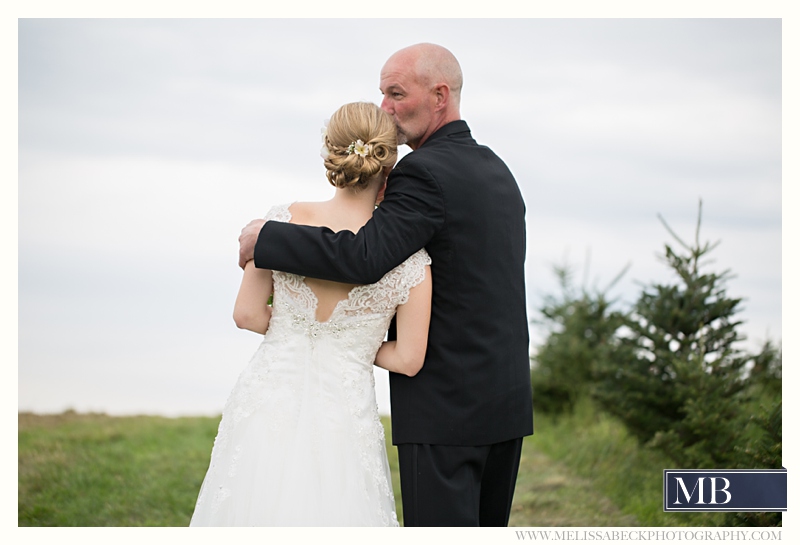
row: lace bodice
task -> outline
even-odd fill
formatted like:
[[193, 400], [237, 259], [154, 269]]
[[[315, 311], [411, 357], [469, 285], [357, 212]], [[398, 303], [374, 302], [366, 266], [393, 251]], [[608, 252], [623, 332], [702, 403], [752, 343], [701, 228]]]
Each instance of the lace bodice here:
[[[353, 287], [346, 298], [338, 302], [327, 322], [316, 320], [317, 297], [302, 276], [273, 270], [273, 311], [269, 327], [256, 353], [241, 374], [227, 402], [214, 445], [211, 464], [197, 504], [194, 524], [237, 523], [239, 515], [232, 500], [237, 494], [237, 480], [267, 463], [275, 465], [275, 482], [266, 477], [262, 514], [283, 525], [304, 525], [308, 523], [363, 525], [397, 525], [393, 496], [384, 447], [385, 437], [377, 410], [374, 388], [373, 363], [397, 307], [408, 300], [410, 289], [420, 283], [431, 260], [423, 248], [374, 284]], [[304, 512], [292, 511], [290, 498], [299, 487], [284, 484], [295, 481], [314, 496], [333, 494], [319, 514], [325, 519], [296, 519], [309, 511], [307, 497], [297, 502], [307, 504]], [[288, 204], [272, 207], [265, 219], [288, 222], [291, 218]], [[275, 444], [267, 449], [269, 457], [255, 447], [254, 434]], [[329, 472], [313, 473], [313, 468], [331, 463], [334, 458], [339, 461]], [[344, 495], [353, 499], [342, 503], [342, 487], [362, 483]], [[335, 486], [320, 485], [336, 478], [345, 478]], [[332, 510], [341, 507], [344, 511], [332, 519]]]
[[[358, 286], [352, 289], [346, 298], [338, 302], [328, 320], [320, 323], [316, 318], [317, 297], [301, 276], [279, 271], [273, 271], [273, 314], [269, 330], [276, 330], [279, 335], [285, 327], [295, 328], [299, 326], [305, 329], [310, 339], [314, 340], [324, 335], [337, 339], [354, 336], [354, 340], [371, 340], [364, 354], [370, 365], [378, 348], [397, 306], [407, 302], [410, 289], [424, 280], [424, 267], [432, 262], [423, 248], [399, 266], [389, 272], [378, 283]], [[288, 204], [271, 208], [264, 219], [289, 222], [291, 218]], [[378, 337], [364, 333], [375, 328]]]

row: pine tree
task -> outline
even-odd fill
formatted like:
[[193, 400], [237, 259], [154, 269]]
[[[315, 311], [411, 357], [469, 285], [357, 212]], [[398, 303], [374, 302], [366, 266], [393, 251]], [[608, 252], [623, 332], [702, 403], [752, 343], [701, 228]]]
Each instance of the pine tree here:
[[624, 322], [622, 313], [613, 309], [614, 301], [608, 299], [607, 293], [626, 272], [627, 267], [613, 280], [605, 290], [590, 292], [584, 287], [578, 294], [572, 284], [572, 272], [568, 266], [555, 266], [554, 271], [559, 280], [561, 291], [560, 298], [547, 296], [540, 311], [544, 319], [540, 322], [549, 328], [549, 336], [533, 358], [532, 379], [535, 409], [551, 413], [571, 412], [578, 400], [590, 392], [597, 375], [597, 369], [613, 354], [620, 350], [615, 335]]
[[[740, 458], [742, 468], [754, 468], [777, 469], [782, 467], [782, 401], [777, 401], [771, 409], [765, 412], [765, 416], [753, 416], [752, 419], [761, 432], [760, 437], [744, 451]], [[726, 514], [725, 524], [729, 526], [782, 526], [782, 512], [734, 512]]]
[[701, 202], [694, 244], [688, 244], [675, 234], [663, 218], [659, 218], [679, 246], [665, 244], [664, 260], [676, 276], [674, 283], [664, 284], [655, 283], [644, 289], [626, 322], [628, 332], [621, 341], [628, 351], [620, 351], [601, 372], [596, 397], [604, 408], [624, 421], [631, 432], [643, 442], [663, 450], [684, 468], [719, 468], [732, 467], [734, 451], [744, 424], [744, 416], [740, 409], [745, 397], [747, 355], [737, 347], [744, 338], [736, 331], [741, 322], [735, 319], [742, 299], [727, 296], [725, 285], [730, 272], [707, 272], [706, 257], [720, 242], [700, 244]]

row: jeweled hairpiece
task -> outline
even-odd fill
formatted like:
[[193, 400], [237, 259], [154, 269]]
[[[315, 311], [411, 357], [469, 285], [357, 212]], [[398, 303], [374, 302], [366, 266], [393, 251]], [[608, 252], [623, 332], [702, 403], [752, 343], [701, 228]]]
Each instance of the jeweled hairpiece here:
[[348, 155], [354, 153], [357, 155], [364, 157], [368, 156], [371, 150], [371, 146], [368, 144], [364, 144], [360, 139], [351, 143], [346, 150]]

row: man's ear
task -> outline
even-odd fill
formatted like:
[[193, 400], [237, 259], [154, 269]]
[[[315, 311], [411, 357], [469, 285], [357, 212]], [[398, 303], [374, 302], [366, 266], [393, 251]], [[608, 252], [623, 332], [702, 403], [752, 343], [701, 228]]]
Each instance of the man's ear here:
[[439, 110], [446, 109], [449, 103], [450, 93], [449, 86], [445, 83], [440, 83], [434, 87], [434, 93], [436, 101], [435, 110]]

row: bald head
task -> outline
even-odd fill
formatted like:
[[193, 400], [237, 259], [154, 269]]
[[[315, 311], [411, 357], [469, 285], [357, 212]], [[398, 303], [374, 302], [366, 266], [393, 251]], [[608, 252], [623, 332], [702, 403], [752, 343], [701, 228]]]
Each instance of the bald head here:
[[446, 48], [433, 44], [423, 43], [404, 48], [391, 56], [384, 65], [381, 74], [380, 88], [384, 97], [380, 108], [392, 115], [398, 130], [398, 143], [404, 143], [415, 149], [424, 143], [430, 135], [446, 124], [460, 119], [460, 96], [462, 85], [462, 73], [457, 60]]
[[390, 57], [386, 64], [398, 63], [406, 67], [414, 76], [420, 85], [429, 88], [444, 83], [449, 87], [452, 102], [456, 112], [458, 112], [463, 79], [461, 68], [456, 58], [447, 48], [431, 43], [420, 43], [405, 48], [398, 51]]

